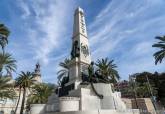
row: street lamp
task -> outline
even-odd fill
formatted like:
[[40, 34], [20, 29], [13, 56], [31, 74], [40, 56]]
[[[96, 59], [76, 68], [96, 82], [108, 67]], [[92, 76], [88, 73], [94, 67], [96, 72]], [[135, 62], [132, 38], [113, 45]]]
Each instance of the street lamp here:
[[156, 109], [155, 101], [154, 97], [151, 85], [150, 84], [149, 80], [147, 75], [145, 75], [145, 76], [147, 80], [149, 91], [151, 95], [151, 100], [156, 111]]
[[134, 95], [135, 102], [137, 109], [139, 109], [137, 101], [136, 89], [135, 91], [136, 87], [136, 77], [129, 76], [130, 78], [130, 80], [132, 88]]

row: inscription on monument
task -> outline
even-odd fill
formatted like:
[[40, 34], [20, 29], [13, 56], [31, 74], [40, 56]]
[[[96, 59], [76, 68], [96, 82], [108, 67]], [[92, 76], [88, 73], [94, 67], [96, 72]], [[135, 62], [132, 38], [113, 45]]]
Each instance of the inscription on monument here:
[[84, 16], [82, 12], [80, 12], [80, 22], [81, 26], [80, 24], [81, 28], [82, 33], [85, 33], [85, 27]]

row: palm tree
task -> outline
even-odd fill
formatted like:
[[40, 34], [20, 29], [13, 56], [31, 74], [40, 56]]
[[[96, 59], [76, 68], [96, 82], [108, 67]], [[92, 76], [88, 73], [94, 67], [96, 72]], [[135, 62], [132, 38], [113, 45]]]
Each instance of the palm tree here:
[[30, 72], [23, 72], [23, 70], [18, 78], [16, 78], [16, 84], [19, 85], [20, 89], [23, 89], [23, 94], [21, 107], [20, 114], [23, 114], [24, 107], [26, 95], [27, 89], [28, 89], [32, 86], [34, 81], [33, 78], [33, 74]]
[[2, 76], [2, 72], [4, 68], [6, 71], [15, 71], [16, 69], [16, 60], [12, 58], [12, 56], [10, 54], [6, 53], [0, 53], [0, 76]]
[[58, 80], [59, 85], [61, 85], [61, 83], [64, 77], [68, 77], [68, 72], [69, 68], [68, 65], [70, 61], [71, 60], [66, 58], [64, 61], [65, 62], [60, 62], [59, 65], [60, 66], [64, 69], [61, 69], [61, 70], [57, 72], [58, 78], [57, 76]]
[[159, 36], [155, 38], [161, 41], [157, 42], [159, 43], [155, 43], [155, 44], [151, 46], [154, 47], [161, 49], [155, 53], [153, 54], [155, 55], [153, 55], [155, 59], [155, 63], [156, 65], [159, 61], [161, 64], [162, 61], [165, 57], [165, 36], [161, 36], [163, 37]]
[[114, 68], [117, 68], [116, 64], [112, 63], [114, 62], [114, 60], [110, 60], [109, 62], [108, 58], [104, 58], [106, 59], [97, 60], [96, 66], [98, 67], [98, 70], [100, 74], [101, 74], [103, 78], [112, 83], [116, 83], [120, 78], [120, 77], [116, 69]]
[[32, 94], [30, 94], [28, 99], [28, 103], [33, 104], [43, 104], [47, 103], [48, 98], [51, 94], [53, 90], [53, 88], [52, 88], [46, 84], [42, 83], [41, 84], [37, 84], [32, 87]]
[[4, 53], [4, 48], [8, 42], [7, 36], [8, 37], [10, 33], [10, 32], [7, 27], [3, 24], [0, 24], [0, 45], [2, 48], [2, 49]]
[[12, 80], [8, 77], [0, 77], [0, 98], [3, 99], [10, 98], [8, 99], [13, 99], [15, 97], [15, 93], [13, 83], [9, 81], [11, 81]]

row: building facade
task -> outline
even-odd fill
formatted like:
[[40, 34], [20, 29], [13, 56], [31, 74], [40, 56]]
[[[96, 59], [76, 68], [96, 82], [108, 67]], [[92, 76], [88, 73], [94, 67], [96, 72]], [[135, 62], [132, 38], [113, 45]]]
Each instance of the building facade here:
[[[16, 97], [15, 98], [11, 100], [12, 99], [0, 99], [0, 114], [14, 114], [14, 113], [16, 106], [16, 105], [18, 101], [19, 95], [19, 91], [20, 91], [19, 87], [16, 87], [14, 88], [16, 93]], [[40, 70], [40, 65], [41, 64], [37, 63], [35, 69], [33, 73], [34, 77], [34, 82], [37, 83], [42, 83], [41, 75]], [[23, 90], [21, 90], [20, 99], [17, 110], [16, 114], [20, 114], [20, 110], [22, 101], [23, 94]], [[27, 100], [28, 96], [30, 93], [30, 91], [27, 91], [26, 93], [26, 97], [25, 101]], [[10, 83], [15, 83], [15, 80], [11, 78], [13, 77], [10, 75], [11, 80]]]

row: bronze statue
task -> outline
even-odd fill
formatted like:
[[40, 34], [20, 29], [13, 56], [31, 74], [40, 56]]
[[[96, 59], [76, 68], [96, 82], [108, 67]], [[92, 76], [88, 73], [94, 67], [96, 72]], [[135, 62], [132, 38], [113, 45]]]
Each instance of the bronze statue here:
[[75, 41], [72, 48], [71, 55], [71, 59], [76, 58], [74, 57], [79, 57], [80, 53], [79, 51], [80, 51], [79, 47], [78, 46], [78, 41]]
[[91, 62], [91, 63], [88, 68], [89, 78], [90, 78], [90, 82], [92, 89], [97, 96], [101, 99], [103, 99], [103, 95], [98, 93], [95, 89], [93, 83], [97, 83], [94, 70], [94, 65], [93, 67], [94, 63], [95, 62]]
[[93, 67], [94, 63], [95, 62], [91, 62], [91, 63], [88, 68], [88, 72], [90, 80], [91, 82], [92, 80], [92, 79], [94, 76], [94, 65]]

